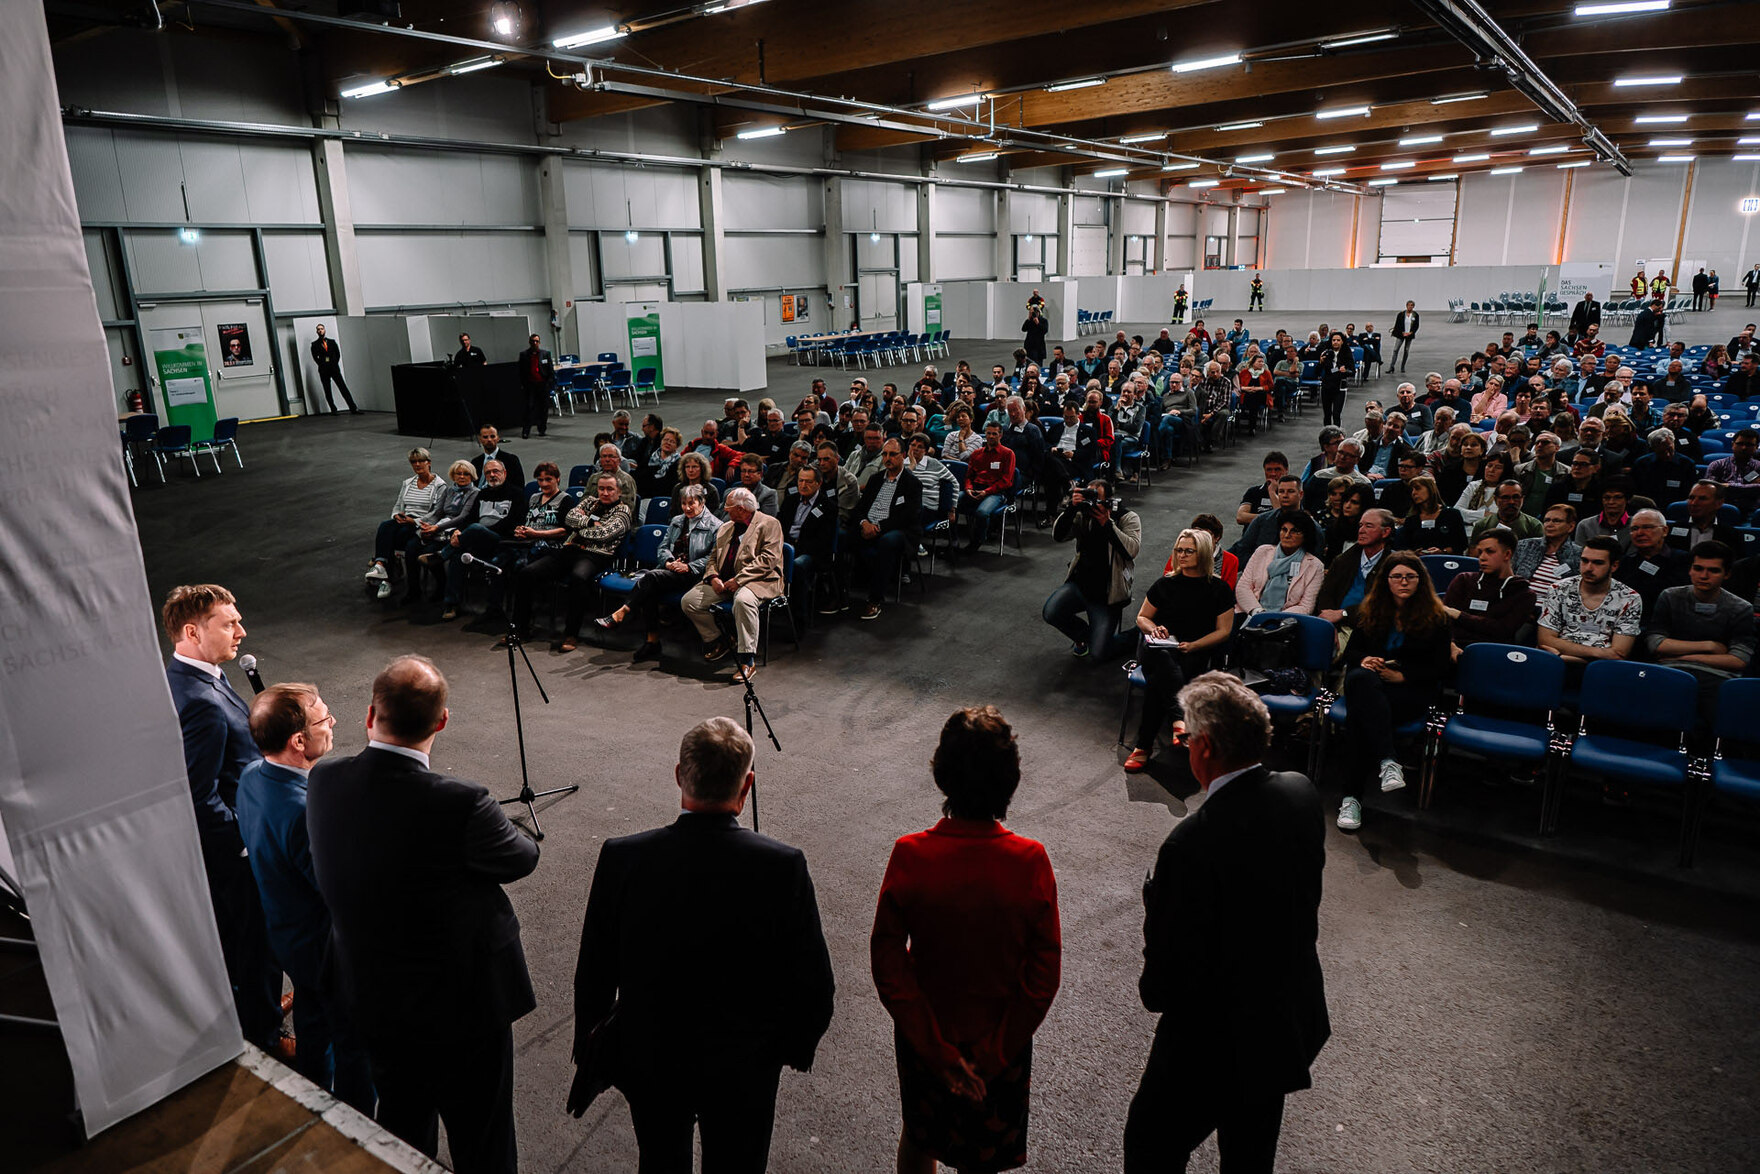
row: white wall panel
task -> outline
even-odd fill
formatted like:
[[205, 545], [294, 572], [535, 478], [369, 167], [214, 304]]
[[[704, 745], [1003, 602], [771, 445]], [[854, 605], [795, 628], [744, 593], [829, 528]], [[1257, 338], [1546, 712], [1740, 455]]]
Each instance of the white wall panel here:
[[127, 207], [112, 132], [106, 129], [83, 127], [68, 127], [64, 130], [79, 215], [83, 221], [119, 221], [127, 218]]
[[995, 197], [991, 189], [942, 187], [936, 196], [935, 221], [933, 227], [936, 232], [994, 232], [996, 225]]
[[1457, 265], [1500, 265], [1505, 252], [1506, 235], [1514, 215], [1515, 177], [1476, 174], [1464, 174], [1460, 181], [1460, 206], [1457, 218], [1454, 260]]
[[888, 234], [882, 234], [877, 241], [871, 239], [872, 233], [849, 233], [846, 239], [853, 239], [855, 246], [856, 264], [858, 269], [895, 269], [895, 238]]
[[663, 237], [653, 233], [642, 233], [634, 243], [621, 234], [604, 233], [601, 237], [601, 250], [605, 267], [605, 280], [610, 281], [639, 277], [656, 277], [666, 273]]
[[[823, 227], [823, 181], [815, 177], [769, 175], [739, 172], [724, 172], [722, 184], [723, 231], [785, 228], [790, 229]], [[866, 225], [869, 221], [865, 212], [859, 223]]]
[[934, 281], [948, 281], [974, 279], [988, 279], [996, 277], [993, 240], [982, 237], [949, 237], [937, 236], [934, 243]]
[[[871, 180], [847, 179], [842, 183], [844, 223], [847, 228], [855, 229], [865, 227], [882, 232], [911, 232], [917, 229], [917, 197], [918, 185]], [[817, 226], [823, 222], [822, 202], [816, 213], [819, 219], [808, 222], [802, 226]]]
[[300, 77], [301, 59], [276, 38], [231, 38], [219, 53], [211, 39], [181, 35], [168, 28], [163, 34], [111, 26], [104, 27], [100, 41], [72, 37], [54, 47], [56, 76], [61, 103], [93, 109], [248, 122], [307, 124]]
[[571, 233], [569, 243], [577, 302], [594, 298], [599, 287], [597, 254], [592, 235], [585, 233]]
[[99, 315], [102, 320], [114, 320], [124, 317], [123, 283], [108, 243], [109, 233], [87, 229], [82, 234]]
[[333, 309], [322, 233], [266, 232], [264, 236], [264, 252], [269, 275], [269, 287], [278, 313]]
[[[1723, 159], [1700, 159], [1696, 171], [1693, 196], [1682, 253], [1683, 259], [1703, 258], [1709, 268], [1717, 269], [1723, 295], [1739, 288], [1738, 277], [1753, 264], [1753, 258], [1740, 255], [1745, 227], [1753, 224], [1760, 216], [1744, 216], [1737, 211], [1740, 198], [1760, 195], [1760, 165], [1729, 162]], [[1749, 251], [1760, 248], [1760, 234], [1748, 227]]]
[[696, 108], [682, 105], [657, 106], [626, 113], [569, 122], [561, 126], [558, 141], [565, 145], [631, 152], [639, 152], [694, 157], [700, 149]]
[[1624, 274], [1631, 261], [1638, 258], [1673, 257], [1676, 251], [1687, 168], [1683, 165], [1653, 165], [1638, 167], [1629, 179], [1630, 197], [1626, 209], [1623, 256], [1616, 258], [1616, 272]]
[[186, 221], [184, 199], [187, 191], [188, 220], [197, 223], [318, 223], [318, 206], [310, 153], [302, 147], [252, 142], [234, 142], [76, 127], [67, 129], [67, 140], [81, 217], [88, 221]]
[[1010, 199], [1010, 231], [1017, 234], [1032, 232], [1035, 236], [1045, 235], [1056, 228], [1058, 223], [1058, 197], [1044, 193], [1014, 192]]
[[1620, 243], [1621, 229], [1625, 213], [1626, 179], [1610, 168], [1593, 167], [1574, 170], [1569, 218], [1567, 225], [1564, 257], [1565, 261], [1613, 261], [1616, 273], [1624, 273], [1625, 260], [1618, 255], [1626, 251]]
[[185, 207], [181, 188], [184, 178], [182, 162], [174, 139], [152, 136], [115, 133], [113, 139], [117, 165], [122, 180], [126, 220], [181, 222], [185, 220]]
[[1073, 228], [1070, 255], [1070, 276], [1105, 276], [1107, 269], [1107, 255], [1108, 233], [1106, 228], [1077, 223]]
[[1198, 255], [1198, 243], [1195, 236], [1169, 236], [1166, 245], [1165, 271], [1171, 273], [1181, 273], [1198, 268], [1201, 260]]
[[730, 236], [726, 239], [724, 258], [726, 269], [723, 283], [730, 289], [791, 288], [798, 285], [823, 286], [824, 279], [821, 237], [789, 235], [785, 236], [757, 237]]
[[461, 231], [457, 233], [362, 232], [357, 238], [365, 301], [370, 308], [401, 306], [546, 300], [547, 278], [542, 235], [535, 233]]
[[1123, 200], [1122, 205], [1122, 229], [1128, 235], [1153, 236], [1155, 223], [1155, 203], [1133, 200]]
[[1103, 225], [1108, 223], [1105, 207], [1106, 201], [1096, 196], [1079, 195], [1072, 197], [1072, 214], [1074, 225]]
[[672, 289], [674, 294], [702, 293], [705, 289], [703, 254], [703, 239], [700, 235], [676, 234], [671, 237]]
[[260, 287], [250, 235], [242, 231], [205, 231], [194, 245], [183, 242], [175, 229], [148, 229], [125, 231], [124, 240], [139, 295], [256, 289]]
[[617, 166], [568, 164], [563, 174], [572, 226], [622, 230], [633, 221], [637, 228], [701, 228], [695, 172], [689, 170], [662, 168], [641, 169]]
[[918, 262], [917, 248], [918, 236], [913, 234], [899, 236], [899, 279], [902, 284], [920, 280]]
[[531, 161], [513, 156], [380, 150], [350, 146], [346, 153], [354, 218], [358, 224], [483, 225], [532, 225], [540, 222], [536, 168]]
[[[534, 141], [530, 83], [516, 76], [497, 76], [491, 72], [412, 86], [386, 94], [339, 102], [342, 129], [528, 144]], [[461, 57], [470, 55], [468, 50], [460, 50]]]

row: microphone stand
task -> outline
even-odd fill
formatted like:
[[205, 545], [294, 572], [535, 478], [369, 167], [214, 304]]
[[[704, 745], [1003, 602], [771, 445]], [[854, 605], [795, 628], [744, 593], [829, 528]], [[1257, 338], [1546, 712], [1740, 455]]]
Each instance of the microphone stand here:
[[[782, 752], [782, 747], [763, 709], [762, 704], [756, 693], [749, 675], [742, 672], [744, 687], [744, 706], [745, 728], [749, 738], [752, 734], [754, 709], [762, 722], [768, 737], [777, 752]], [[758, 798], [756, 775], [754, 771], [751, 795], [752, 805], [753, 832], [759, 831]]]
[[523, 727], [518, 673], [515, 652], [523, 659], [544, 704], [551, 703], [525, 649], [514, 618], [510, 613], [505, 642], [511, 683], [522, 784], [519, 794], [515, 797], [496, 801], [501, 805], [522, 804], [526, 807], [533, 830], [533, 840], [541, 841], [546, 837], [537, 818], [533, 804], [535, 800], [555, 795], [572, 793], [579, 790], [579, 783], [534, 792], [530, 784]]

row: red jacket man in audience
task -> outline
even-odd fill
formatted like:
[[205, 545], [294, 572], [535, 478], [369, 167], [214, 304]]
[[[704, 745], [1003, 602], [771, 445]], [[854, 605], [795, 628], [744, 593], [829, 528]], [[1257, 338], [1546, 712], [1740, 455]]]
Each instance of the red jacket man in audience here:
[[972, 517], [969, 550], [975, 550], [988, 539], [992, 517], [1006, 505], [1015, 481], [1016, 460], [1013, 451], [1001, 443], [1001, 427], [993, 422], [985, 428], [985, 443], [968, 459], [968, 472], [960, 509]]

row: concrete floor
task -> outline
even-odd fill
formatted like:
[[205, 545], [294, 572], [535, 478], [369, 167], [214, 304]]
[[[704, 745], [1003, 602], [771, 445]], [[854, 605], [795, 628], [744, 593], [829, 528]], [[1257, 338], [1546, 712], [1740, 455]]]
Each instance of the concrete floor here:
[[[1629, 852], [1561, 836], [1577, 858], [1536, 852], [1488, 824], [1469, 837], [1443, 833], [1450, 808], [1414, 822], [1410, 791], [1374, 801], [1361, 834], [1331, 832], [1320, 940], [1335, 1034], [1314, 1068], [1314, 1090], [1289, 1100], [1278, 1168], [1293, 1171], [1727, 1171], [1756, 1168], [1760, 1041], [1760, 946], [1747, 850], [1725, 833], [1686, 888], [1665, 864], [1673, 816], [1622, 810]], [[979, 556], [871, 622], [823, 621], [796, 655], [782, 639], [758, 685], [785, 752], [758, 749], [762, 830], [806, 850], [839, 982], [837, 1013], [812, 1073], [784, 1075], [771, 1166], [778, 1171], [877, 1171], [890, 1167], [899, 1122], [889, 1023], [873, 992], [866, 954], [874, 901], [893, 838], [933, 823], [939, 806], [926, 766], [939, 725], [954, 706], [992, 701], [1016, 724], [1027, 772], [1009, 824], [1044, 842], [1059, 873], [1065, 951], [1063, 987], [1038, 1040], [1029, 1170], [1117, 1170], [1122, 1124], [1156, 1020], [1137, 1005], [1142, 880], [1160, 842], [1193, 801], [1189, 778], [1126, 778], [1113, 745], [1122, 685], [1117, 667], [1074, 658], [1038, 617], [1042, 599], [1062, 578], [1067, 552], [1028, 527], [1024, 552]], [[359, 576], [413, 439], [396, 435], [388, 415], [252, 425], [240, 437], [247, 469], [143, 487], [134, 497], [155, 602], [175, 582], [220, 581], [235, 590], [265, 677], [316, 681], [339, 716], [338, 753], [360, 750], [369, 681], [390, 656], [413, 649], [435, 657], [452, 682], [452, 721], [436, 747], [436, 765], [512, 796], [520, 785], [505, 660], [486, 637], [409, 618], [368, 598]], [[516, 1027], [518, 1123], [523, 1170], [633, 1169], [634, 1145], [626, 1106], [611, 1093], [580, 1122], [567, 1117], [572, 983], [584, 899], [601, 839], [670, 821], [677, 807], [671, 769], [682, 730], [711, 714], [741, 715], [740, 693], [700, 661], [681, 631], [661, 665], [630, 666], [631, 634], [565, 656], [534, 651], [550, 706], [522, 681], [533, 785], [580, 782], [581, 792], [543, 805], [544, 855], [537, 873], [512, 888], [540, 1005]], [[1270, 444], [1305, 460], [1319, 425], [1315, 415], [1125, 495], [1145, 518], [1140, 577], [1161, 565], [1179, 528], [1200, 510], [1228, 518]], [[604, 414], [557, 420], [548, 439], [509, 443], [524, 461], [584, 462]], [[1499, 330], [1455, 325], [1427, 314], [1412, 369], [1443, 368]], [[1696, 317], [1683, 337], [1723, 342], [1752, 315], [1726, 300], [1717, 314]], [[1529, 794], [1502, 790], [1461, 805], [1525, 827]], [[719, 397], [670, 393], [659, 410], [691, 433]], [[769, 394], [791, 405], [814, 373], [773, 360]], [[982, 370], [1016, 344], [995, 340], [954, 346]], [[1392, 313], [1353, 311], [1327, 317], [1386, 326]], [[437, 468], [469, 446], [444, 440], [435, 446]], [[1304, 335], [1310, 316], [1264, 317]], [[1205, 1014], [1204, 992], [1195, 990], [1179, 1015]], [[1389, 399], [1395, 380], [1383, 377], [1367, 393]], [[1215, 1170], [1213, 1142], [1193, 1168]]]

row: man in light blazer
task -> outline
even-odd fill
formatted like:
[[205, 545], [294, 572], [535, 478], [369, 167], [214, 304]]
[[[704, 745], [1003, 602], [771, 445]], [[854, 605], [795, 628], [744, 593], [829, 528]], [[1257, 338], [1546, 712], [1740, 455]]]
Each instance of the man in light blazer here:
[[538, 845], [515, 829], [483, 785], [434, 772], [429, 755], [448, 718], [446, 679], [426, 657], [405, 656], [393, 661], [374, 679], [367, 717], [369, 748], [350, 758], [319, 763], [308, 780], [307, 826], [317, 886], [331, 915], [333, 960], [344, 1004], [369, 1053], [380, 1125], [432, 1157], [438, 1148], [438, 1122], [445, 1121], [453, 1168], [460, 1174], [513, 1174], [518, 1168], [513, 1116], [512, 1023], [536, 1007], [517, 920], [502, 885], [530, 874], [538, 866]]
[[[1145, 1008], [1163, 1014], [1124, 1131], [1125, 1174], [1185, 1170], [1191, 1152], [1212, 1132], [1217, 1133], [1223, 1169], [1232, 1174], [1271, 1174], [1286, 1094], [1311, 1086], [1310, 1067], [1331, 1033], [1316, 945], [1324, 859], [1324, 816], [1314, 784], [1297, 772], [1270, 772], [1261, 762], [1272, 732], [1267, 707], [1250, 689], [1228, 674], [1209, 671], [1181, 690], [1192, 772], [1205, 789], [1205, 799], [1167, 836], [1145, 888], [1145, 963], [1138, 987]], [[1193, 997], [1199, 1001], [1198, 1014], [1172, 1013]]]
[[[784, 536], [778, 518], [759, 511], [758, 500], [749, 488], [735, 485], [727, 494], [723, 505], [729, 520], [722, 524], [703, 579], [683, 596], [680, 608], [702, 637], [705, 660], [718, 661], [734, 650], [737, 661], [735, 680], [742, 683], [756, 674], [755, 658], [762, 604], [784, 594]], [[732, 650], [719, 628], [713, 608], [720, 602], [731, 602], [737, 643]]]

